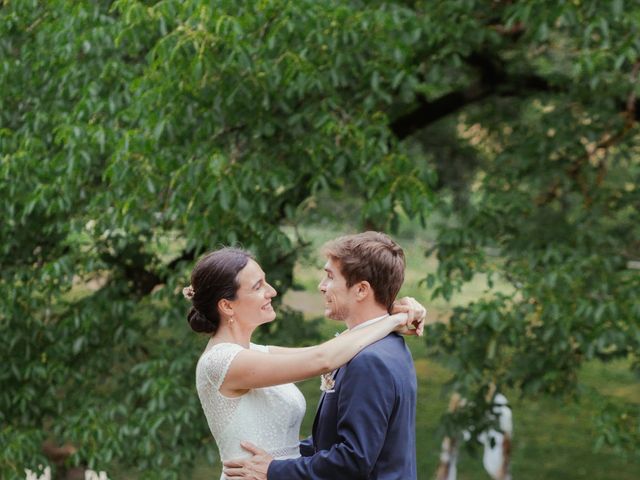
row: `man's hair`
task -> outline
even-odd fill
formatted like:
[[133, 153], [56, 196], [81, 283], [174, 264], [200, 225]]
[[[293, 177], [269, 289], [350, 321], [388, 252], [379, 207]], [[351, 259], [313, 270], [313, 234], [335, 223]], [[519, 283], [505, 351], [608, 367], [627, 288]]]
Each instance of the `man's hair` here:
[[326, 243], [322, 250], [327, 257], [337, 262], [341, 273], [345, 277], [348, 288], [361, 281], [367, 281], [372, 287], [376, 302], [386, 307], [389, 312], [404, 281], [405, 260], [402, 248], [386, 234], [372, 231], [368, 231], [363, 233], [343, 236]]

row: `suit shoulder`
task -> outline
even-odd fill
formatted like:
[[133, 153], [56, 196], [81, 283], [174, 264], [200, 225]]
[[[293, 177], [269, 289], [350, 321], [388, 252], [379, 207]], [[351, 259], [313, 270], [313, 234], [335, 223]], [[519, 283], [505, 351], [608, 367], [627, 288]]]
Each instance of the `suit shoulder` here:
[[383, 355], [389, 352], [396, 352], [400, 350], [406, 350], [407, 348], [403, 337], [395, 332], [393, 332], [380, 340], [364, 348], [360, 354], [361, 355]]
[[387, 368], [391, 368], [398, 363], [412, 362], [412, 358], [406, 346], [403, 337], [394, 333], [392, 333], [382, 339], [366, 347], [353, 358], [349, 364], [355, 366], [363, 366], [370, 367], [374, 365], [381, 365]]

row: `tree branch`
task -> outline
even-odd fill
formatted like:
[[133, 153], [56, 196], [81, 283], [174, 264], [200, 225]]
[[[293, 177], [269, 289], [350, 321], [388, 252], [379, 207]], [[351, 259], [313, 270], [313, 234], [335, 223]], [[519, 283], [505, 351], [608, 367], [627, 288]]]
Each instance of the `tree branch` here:
[[451, 92], [431, 101], [422, 96], [415, 110], [397, 118], [390, 124], [390, 129], [400, 141], [421, 129], [469, 105], [496, 94], [502, 96], [513, 96], [522, 95], [532, 91], [554, 91], [555, 87], [542, 77], [533, 74], [521, 75], [509, 75], [499, 60], [484, 53], [476, 52], [468, 56], [465, 62], [478, 71], [480, 79], [466, 88]]
[[489, 95], [490, 91], [477, 84], [466, 89], [449, 93], [433, 101], [430, 101], [423, 97], [416, 109], [396, 119], [390, 124], [390, 128], [397, 138], [400, 140], [404, 139], [419, 130], [473, 103], [485, 98]]
[[[424, 96], [420, 98], [417, 106], [411, 111], [397, 118], [390, 123], [389, 127], [398, 140], [402, 140], [416, 132], [443, 118], [492, 95], [496, 95], [504, 97], [513, 96], [523, 96], [533, 92], [546, 92], [561, 91], [561, 87], [549, 83], [547, 79], [534, 74], [516, 75], [507, 74], [505, 68], [498, 60], [483, 53], [476, 52], [467, 57], [466, 63], [478, 71], [480, 79], [468, 87], [446, 94], [436, 100], [429, 100]], [[626, 100], [619, 103], [619, 108], [627, 117], [630, 124], [640, 121], [640, 101], [632, 91]], [[633, 66], [632, 79], [636, 82], [640, 66], [640, 61]]]

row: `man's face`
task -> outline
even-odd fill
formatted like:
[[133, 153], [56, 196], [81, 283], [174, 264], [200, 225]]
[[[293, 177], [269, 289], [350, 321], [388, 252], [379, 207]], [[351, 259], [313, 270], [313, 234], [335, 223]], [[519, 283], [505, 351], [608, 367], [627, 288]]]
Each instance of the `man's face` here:
[[353, 300], [353, 294], [352, 289], [347, 287], [346, 280], [340, 272], [339, 262], [329, 259], [324, 266], [324, 275], [322, 280], [318, 286], [319, 291], [323, 294], [325, 301], [325, 316], [335, 320], [343, 321], [348, 318]]

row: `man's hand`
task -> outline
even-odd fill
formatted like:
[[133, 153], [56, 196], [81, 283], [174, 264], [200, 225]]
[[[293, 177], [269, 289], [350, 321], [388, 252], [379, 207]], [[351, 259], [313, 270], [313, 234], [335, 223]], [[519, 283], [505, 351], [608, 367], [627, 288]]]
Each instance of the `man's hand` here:
[[393, 304], [391, 314], [402, 313], [406, 313], [408, 316], [407, 325], [412, 325], [416, 330], [408, 330], [405, 334], [414, 334], [420, 336], [422, 336], [424, 329], [424, 324], [426, 317], [426, 309], [412, 297], [404, 297]]
[[267, 480], [267, 470], [273, 458], [265, 451], [248, 442], [242, 442], [240, 446], [254, 455], [250, 458], [235, 460], [230, 460], [223, 463], [223, 474], [230, 478], [239, 478], [251, 480]]

